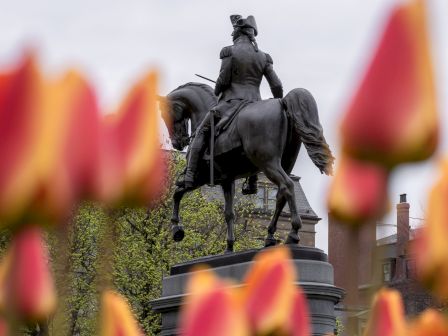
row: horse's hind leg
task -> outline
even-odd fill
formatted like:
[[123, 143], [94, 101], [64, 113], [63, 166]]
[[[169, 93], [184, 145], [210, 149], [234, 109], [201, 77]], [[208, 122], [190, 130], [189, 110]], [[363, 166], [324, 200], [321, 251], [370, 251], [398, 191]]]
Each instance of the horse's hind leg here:
[[278, 192], [277, 191], [276, 202], [276, 206], [274, 214], [268, 227], [268, 235], [265, 241], [265, 247], [273, 246], [276, 245], [277, 241], [274, 236], [275, 233], [277, 229], [277, 223], [280, 215], [286, 203], [286, 198]]
[[183, 240], [185, 234], [184, 231], [183, 227], [178, 223], [180, 223], [179, 212], [180, 203], [183, 197], [186, 192], [186, 189], [182, 187], [177, 187], [173, 195], [173, 212], [171, 220], [171, 228], [173, 236], [173, 240], [178, 242]]
[[233, 247], [235, 239], [234, 232], [234, 224], [235, 218], [234, 207], [235, 181], [227, 182], [222, 184], [223, 194], [224, 192], [225, 206], [225, 218], [227, 226], [227, 248], [225, 252], [228, 253], [233, 252]]
[[297, 210], [294, 191], [294, 184], [290, 177], [286, 173], [281, 166], [278, 160], [269, 163], [262, 169], [267, 177], [274, 183], [276, 184], [278, 188], [276, 209], [270, 225], [269, 224], [267, 244], [269, 238], [273, 238], [273, 234], [276, 230], [278, 218], [286, 201], [289, 205], [291, 216], [291, 223], [292, 227], [285, 242], [287, 244], [297, 244], [300, 240], [298, 232], [302, 225], [300, 217]]

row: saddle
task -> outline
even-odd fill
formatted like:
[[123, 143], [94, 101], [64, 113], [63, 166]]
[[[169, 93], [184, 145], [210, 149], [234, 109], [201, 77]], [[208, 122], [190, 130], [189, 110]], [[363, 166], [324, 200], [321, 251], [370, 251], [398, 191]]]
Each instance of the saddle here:
[[[242, 144], [237, 129], [237, 119], [239, 112], [252, 102], [243, 100], [241, 102], [232, 107], [230, 111], [226, 111], [226, 114], [230, 116], [225, 121], [215, 135], [214, 152], [215, 157], [226, 153], [241, 146]], [[204, 159], [209, 160], [210, 158], [210, 148], [208, 148], [204, 156]]]

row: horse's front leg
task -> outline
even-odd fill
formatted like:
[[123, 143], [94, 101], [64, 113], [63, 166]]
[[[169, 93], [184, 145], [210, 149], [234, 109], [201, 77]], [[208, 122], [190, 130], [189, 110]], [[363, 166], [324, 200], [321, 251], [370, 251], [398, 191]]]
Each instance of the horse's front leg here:
[[184, 231], [183, 227], [179, 224], [180, 222], [179, 213], [180, 203], [183, 197], [186, 192], [185, 188], [181, 187], [177, 187], [173, 195], [173, 212], [171, 220], [171, 228], [173, 236], [173, 240], [177, 242], [179, 242], [183, 240], [185, 234]]
[[227, 182], [222, 184], [222, 188], [224, 193], [225, 205], [225, 218], [227, 226], [227, 248], [225, 253], [229, 253], [233, 252], [233, 248], [235, 240], [234, 231], [234, 224], [235, 218], [234, 207], [235, 185], [235, 181]]

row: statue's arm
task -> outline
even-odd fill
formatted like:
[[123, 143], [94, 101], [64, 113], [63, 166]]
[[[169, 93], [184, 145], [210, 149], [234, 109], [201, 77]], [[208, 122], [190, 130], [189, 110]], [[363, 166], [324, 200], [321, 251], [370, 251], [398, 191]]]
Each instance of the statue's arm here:
[[266, 53], [266, 65], [264, 71], [264, 75], [266, 78], [269, 84], [272, 93], [275, 99], [276, 98], [283, 98], [283, 89], [282, 84], [279, 78], [275, 72], [273, 68], [273, 61], [270, 55]]
[[232, 52], [231, 47], [226, 47], [222, 49], [220, 54], [221, 62], [221, 67], [220, 71], [215, 87], [215, 94], [217, 96], [228, 88], [231, 82], [231, 78], [232, 56], [231, 58]]

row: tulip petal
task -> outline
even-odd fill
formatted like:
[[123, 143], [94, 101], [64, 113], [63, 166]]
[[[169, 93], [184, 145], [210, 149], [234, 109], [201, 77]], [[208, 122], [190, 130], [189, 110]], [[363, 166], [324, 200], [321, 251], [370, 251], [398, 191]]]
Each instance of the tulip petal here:
[[380, 166], [343, 157], [337, 169], [329, 191], [328, 202], [328, 207], [331, 214], [342, 222], [356, 225], [370, 219], [381, 216], [385, 211], [387, 207], [387, 191], [388, 173]]
[[288, 320], [292, 309], [295, 290], [295, 270], [290, 258], [290, 254], [288, 249], [284, 247], [277, 247], [259, 253], [254, 260], [254, 264], [249, 271], [246, 277], [245, 282], [247, 286], [245, 290], [245, 305], [251, 327], [257, 332], [264, 333], [274, 332], [279, 329], [282, 329]]
[[441, 176], [432, 189], [429, 196], [425, 222], [422, 230], [413, 244], [413, 249], [416, 255], [417, 271], [419, 277], [436, 295], [442, 299], [448, 299], [448, 288], [447, 284], [448, 278], [448, 247], [445, 239], [448, 234], [448, 209], [447, 205], [448, 193], [448, 160], [442, 164], [441, 171]]
[[163, 176], [165, 161], [160, 153], [161, 149], [159, 138], [159, 117], [157, 111], [157, 78], [155, 73], [150, 73], [132, 88], [118, 112], [105, 118], [104, 125], [101, 192], [102, 198], [110, 202], [117, 202], [123, 200], [139, 203], [147, 203], [159, 191]]
[[293, 336], [307, 336], [311, 335], [310, 326], [310, 320], [307, 302], [302, 290], [298, 287], [294, 294], [293, 298], [291, 299], [293, 302], [291, 313], [286, 325], [286, 334]]
[[341, 131], [344, 153], [360, 159], [372, 160], [390, 167], [403, 162], [423, 160], [429, 157], [435, 150], [438, 138], [438, 123], [434, 82], [426, 22], [425, 0], [412, 0], [399, 5], [393, 10], [371, 64], [350, 106], [342, 123]]
[[38, 321], [48, 318], [54, 311], [56, 306], [56, 296], [52, 277], [49, 268], [47, 250], [43, 241], [41, 230], [34, 226], [30, 226], [25, 228], [14, 236], [11, 247], [11, 252], [10, 268], [7, 273], [6, 286], [7, 290], [6, 293], [7, 309], [12, 309], [12, 313], [25, 320]]
[[207, 270], [193, 272], [189, 282], [187, 292], [191, 295], [183, 309], [181, 314], [180, 327], [182, 335], [187, 336], [225, 336], [230, 335], [243, 336], [250, 335], [247, 323], [237, 290], [231, 287], [231, 285], [216, 278], [212, 272]]
[[142, 336], [143, 334], [136, 321], [127, 302], [118, 294], [112, 291], [106, 291], [102, 296], [102, 309], [101, 332], [101, 336]]
[[39, 160], [37, 166], [40, 174], [38, 178], [41, 183], [36, 202], [37, 211], [42, 211], [52, 219], [57, 219], [66, 214], [79, 198], [92, 193], [95, 185], [94, 180], [97, 175], [99, 143], [99, 114], [94, 93], [91, 88], [81, 75], [71, 70], [61, 78], [46, 85], [45, 107], [41, 117], [41, 126], [39, 136], [39, 142], [36, 149]]
[[384, 288], [376, 293], [373, 303], [371, 313], [364, 336], [395, 336], [404, 335], [405, 327], [405, 320], [402, 300], [399, 292], [391, 289]]
[[33, 145], [37, 136], [36, 128], [40, 111], [43, 85], [41, 76], [33, 56], [27, 54], [20, 64], [9, 72], [0, 74], [0, 155], [3, 159], [0, 168], [0, 213], [3, 223], [13, 222], [20, 216], [36, 189], [35, 168], [31, 162], [35, 156]]
[[434, 336], [448, 336], [448, 323], [445, 317], [439, 312], [433, 309], [427, 309], [417, 317], [417, 319], [409, 324], [408, 329], [405, 335], [412, 336], [425, 336], [429, 335]]

